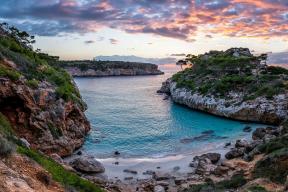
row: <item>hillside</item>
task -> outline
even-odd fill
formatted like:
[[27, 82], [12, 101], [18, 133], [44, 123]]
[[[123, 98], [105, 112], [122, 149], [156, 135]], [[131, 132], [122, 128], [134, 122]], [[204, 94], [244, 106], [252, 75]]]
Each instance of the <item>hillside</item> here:
[[211, 51], [202, 55], [195, 56], [191, 55], [187, 56], [186, 60], [194, 64], [193, 65], [178, 73], [164, 83], [160, 91], [169, 93], [175, 102], [186, 105], [192, 108], [208, 112], [209, 113], [234, 119], [252, 121], [265, 123], [278, 124], [287, 117], [288, 70], [280, 67], [271, 66], [267, 66], [265, 62], [266, 55], [255, 56], [250, 53], [249, 49], [241, 48], [233, 48], [225, 51]]
[[92, 191], [97, 192], [102, 190], [97, 186], [87, 180], [80, 177], [75, 173], [70, 171], [73, 170], [56, 159], [70, 155], [83, 144], [85, 137], [90, 129], [90, 125], [84, 113], [86, 109], [86, 105], [82, 100], [79, 92], [73, 81], [72, 77], [61, 68], [49, 65], [55, 58], [48, 55], [37, 52], [32, 49], [32, 45], [34, 42], [34, 37], [26, 33], [6, 24], [1, 24], [0, 27], [0, 141], [0, 176], [1, 180], [0, 191], [23, 191], [28, 192], [35, 191]]
[[81, 60], [77, 61], [59, 61], [54, 64], [54, 65], [62, 67], [69, 73], [73, 76], [78, 77], [83, 77], [92, 76], [96, 77], [111, 76], [124, 76], [147, 75], [157, 75], [164, 74], [158, 68], [158, 66], [154, 64], [144, 63], [131, 62], [115, 61], [94, 61], [84, 60]]

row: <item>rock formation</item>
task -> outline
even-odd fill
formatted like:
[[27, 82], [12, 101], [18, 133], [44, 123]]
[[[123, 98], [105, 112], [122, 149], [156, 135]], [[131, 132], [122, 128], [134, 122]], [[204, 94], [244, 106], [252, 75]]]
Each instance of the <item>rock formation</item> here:
[[[288, 115], [288, 91], [285, 85], [286, 80], [288, 77], [288, 70], [278, 67], [271, 67], [263, 68], [258, 66], [259, 62], [257, 57], [248, 57], [248, 51], [245, 49], [237, 49], [233, 48], [223, 52], [217, 52], [217, 57], [214, 52], [198, 56], [198, 60], [195, 60], [192, 67], [178, 73], [163, 83], [161, 89], [157, 92], [169, 94], [174, 102], [185, 105], [191, 108], [207, 112], [216, 115], [238, 120], [259, 122], [273, 124], [280, 124]], [[235, 62], [234, 64], [229, 62]]]
[[56, 63], [65, 69], [65, 70], [73, 76], [78, 77], [88, 77], [92, 76], [93, 77], [116, 76], [125, 76], [146, 75], [159, 75], [164, 74], [158, 68], [158, 66], [154, 64], [144, 63], [127, 62], [117, 61], [60, 61]]

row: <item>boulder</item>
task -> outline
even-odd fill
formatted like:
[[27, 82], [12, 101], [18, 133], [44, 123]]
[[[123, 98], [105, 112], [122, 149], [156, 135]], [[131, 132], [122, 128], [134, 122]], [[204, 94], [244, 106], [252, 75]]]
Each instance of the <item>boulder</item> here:
[[266, 130], [263, 128], [257, 128], [254, 132], [253, 130], [252, 136], [253, 140], [259, 140], [263, 138], [264, 138], [265, 134], [266, 134]]
[[156, 173], [153, 175], [153, 178], [157, 181], [167, 180], [173, 177], [169, 174], [167, 173], [158, 172], [154, 172]]
[[156, 185], [154, 188], [154, 192], [165, 192], [165, 188], [164, 187], [160, 185]]
[[101, 163], [94, 158], [92, 157], [81, 157], [76, 159], [71, 162], [71, 166], [76, 170], [80, 172], [87, 173], [102, 173], [106, 170], [105, 169]]
[[244, 155], [244, 150], [246, 149], [242, 148], [232, 148], [230, 151], [225, 154], [226, 159], [231, 159], [241, 157]]
[[217, 153], [207, 153], [200, 156], [196, 156], [192, 159], [194, 160], [195, 159], [204, 159], [206, 158], [210, 160], [213, 164], [217, 163], [220, 159], [221, 158], [221, 154]]
[[238, 148], [247, 147], [249, 144], [247, 140], [236, 140], [235, 147]]
[[208, 158], [204, 158], [206, 159], [200, 159], [196, 167], [195, 168], [195, 173], [199, 175], [208, 175], [212, 173], [216, 168], [217, 167], [213, 164], [212, 163]]
[[218, 166], [217, 167], [213, 172], [213, 174], [218, 176], [222, 176], [228, 173], [229, 169], [230, 171], [229, 167], [224, 166], [220, 165]]
[[55, 161], [61, 164], [63, 164], [63, 160], [58, 154], [54, 153], [55, 154], [51, 154], [50, 157]]
[[20, 138], [20, 140], [19, 140], [21, 144], [22, 145], [27, 148], [30, 149], [30, 143], [24, 138]]
[[208, 175], [214, 171], [216, 167], [214, 164], [216, 164], [219, 160], [221, 156], [220, 154], [216, 153], [208, 153], [200, 156], [196, 156], [192, 159], [194, 160], [189, 164], [190, 167], [194, 167], [195, 169], [195, 173], [199, 175]]

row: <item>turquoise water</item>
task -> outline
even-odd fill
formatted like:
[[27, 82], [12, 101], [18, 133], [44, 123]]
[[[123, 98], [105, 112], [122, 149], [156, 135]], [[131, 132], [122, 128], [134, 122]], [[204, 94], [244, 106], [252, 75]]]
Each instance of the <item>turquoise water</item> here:
[[183, 106], [175, 104], [169, 100], [163, 100], [163, 95], [156, 94], [156, 90], [162, 85], [160, 84], [172, 74], [169, 73], [161, 76], [114, 77], [96, 78], [76, 78], [75, 80], [79, 88], [83, 98], [88, 105], [87, 116], [92, 125], [92, 129], [84, 145], [83, 150], [88, 153], [94, 155], [99, 158], [105, 158], [113, 156], [113, 152], [117, 150], [125, 157], [157, 157], [166, 155], [191, 152], [213, 146], [221, 145], [236, 138], [248, 137], [251, 133], [245, 133], [241, 130], [247, 125], [251, 125], [254, 129], [262, 125], [254, 124], [229, 120], [189, 109]]

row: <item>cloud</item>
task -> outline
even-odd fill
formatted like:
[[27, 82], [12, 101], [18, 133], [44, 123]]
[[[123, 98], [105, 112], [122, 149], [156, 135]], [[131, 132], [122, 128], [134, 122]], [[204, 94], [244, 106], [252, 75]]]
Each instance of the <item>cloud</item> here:
[[92, 44], [96, 42], [92, 40], [88, 40], [83, 42], [86, 44]]
[[197, 34], [201, 32], [228, 36], [243, 37], [251, 37], [268, 38], [277, 36], [286, 39], [288, 38], [288, 0], [194, 0], [183, 0], [179, 1], [171, 0], [143, 0], [139, 1], [123, 0], [48, 0], [43, 1], [35, 0], [1, 0], [0, 13], [0, 18], [34, 34], [42, 36], [51, 36], [60, 35], [64, 33], [83, 33], [94, 32], [104, 27], [119, 29], [131, 33], [146, 33], [189, 41], [193, 40]]
[[109, 39], [110, 43], [116, 45], [114, 44], [118, 44], [119, 41], [117, 39], [111, 38]]
[[97, 42], [98, 40], [99, 42], [104, 40], [105, 38], [102, 36], [101, 36], [97, 38]]

